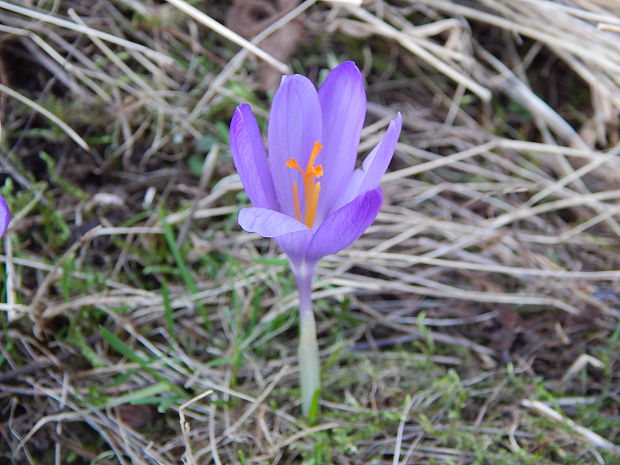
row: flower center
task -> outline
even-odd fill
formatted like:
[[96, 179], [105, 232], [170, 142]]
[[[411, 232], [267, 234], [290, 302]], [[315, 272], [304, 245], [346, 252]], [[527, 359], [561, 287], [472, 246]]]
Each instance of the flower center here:
[[[316, 158], [323, 147], [320, 143], [315, 141], [305, 171], [300, 167], [298, 163], [294, 158], [290, 158], [285, 164], [286, 166], [297, 170], [302, 174], [304, 186], [305, 209], [303, 222], [311, 229], [315, 219], [321, 184], [315, 180], [323, 175], [323, 170], [322, 165], [313, 166]], [[293, 182], [293, 192], [296, 217], [298, 221], [302, 221], [302, 217], [299, 202], [297, 182]]]

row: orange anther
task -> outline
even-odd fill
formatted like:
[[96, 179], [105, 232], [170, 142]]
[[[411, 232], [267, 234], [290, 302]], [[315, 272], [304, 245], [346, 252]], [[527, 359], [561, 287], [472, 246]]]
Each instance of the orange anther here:
[[323, 147], [319, 142], [315, 141], [313, 145], [313, 148], [306, 168], [306, 172], [310, 171], [310, 170], [313, 166], [316, 159], [316, 158], [322, 149]]
[[317, 178], [322, 176], [323, 174], [323, 169], [322, 165], [318, 165], [314, 167], [313, 167], [311, 171], [312, 175]]
[[285, 164], [286, 166], [290, 168], [297, 169], [303, 175], [301, 176], [305, 176], [305, 174], [297, 162], [294, 158], [290, 158]]

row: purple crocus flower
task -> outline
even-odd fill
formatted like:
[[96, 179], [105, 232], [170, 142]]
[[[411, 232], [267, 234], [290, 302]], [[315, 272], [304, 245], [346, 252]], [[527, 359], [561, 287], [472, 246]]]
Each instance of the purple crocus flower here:
[[[373, 222], [381, 208], [382, 192], [378, 185], [392, 158], [402, 125], [400, 114], [391, 122], [384, 138], [367, 157], [360, 169], [355, 169], [358, 147], [366, 109], [366, 98], [361, 73], [353, 62], [343, 62], [330, 73], [318, 91], [310, 80], [301, 75], [284, 76], [272, 104], [268, 129], [269, 158], [267, 157], [256, 120], [248, 104], [239, 104], [231, 121], [230, 138], [233, 161], [253, 207], [241, 209], [238, 220], [244, 230], [273, 238], [288, 255], [299, 289], [301, 318], [300, 355], [303, 411], [307, 413], [318, 384], [318, 356], [303, 354], [304, 350], [316, 353], [316, 340], [311, 302], [311, 283], [316, 263], [324, 256], [338, 252], [353, 243]], [[304, 367], [304, 357], [317, 360], [308, 362], [312, 368]]]
[[0, 237], [2, 237], [6, 231], [8, 227], [10, 220], [10, 214], [8, 206], [5, 200], [1, 194], [0, 196]]

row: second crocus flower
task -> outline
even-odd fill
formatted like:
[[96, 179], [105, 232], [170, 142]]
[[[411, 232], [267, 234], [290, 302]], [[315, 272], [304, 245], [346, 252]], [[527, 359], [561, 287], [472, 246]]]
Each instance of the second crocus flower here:
[[3, 196], [0, 194], [0, 237], [2, 237], [6, 231], [8, 227], [10, 220], [10, 214], [8, 206]]

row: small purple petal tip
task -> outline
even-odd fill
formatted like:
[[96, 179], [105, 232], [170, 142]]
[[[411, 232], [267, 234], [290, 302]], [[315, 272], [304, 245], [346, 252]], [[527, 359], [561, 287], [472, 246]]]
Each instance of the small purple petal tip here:
[[9, 209], [4, 197], [0, 195], [0, 237], [3, 236], [7, 229], [11, 218]]

